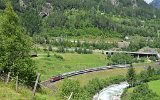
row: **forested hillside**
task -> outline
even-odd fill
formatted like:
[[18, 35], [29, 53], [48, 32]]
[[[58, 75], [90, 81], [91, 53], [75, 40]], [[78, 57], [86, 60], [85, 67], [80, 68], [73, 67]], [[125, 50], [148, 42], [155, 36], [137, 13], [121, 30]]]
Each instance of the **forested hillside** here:
[[[143, 0], [12, 0], [12, 3], [14, 8], [21, 17], [21, 22], [24, 27], [25, 27], [26, 31], [26, 32], [32, 36], [35, 34], [48, 34], [52, 36], [58, 36], [63, 35], [72, 36], [91, 35], [96, 36], [119, 37], [123, 37], [127, 35], [135, 35], [137, 34], [143, 36], [157, 36], [157, 32], [160, 28], [158, 25], [160, 22], [159, 17], [160, 19], [160, 11], [144, 2]], [[1, 2], [4, 0], [0, 0], [0, 9], [4, 9], [5, 7], [4, 3]]]

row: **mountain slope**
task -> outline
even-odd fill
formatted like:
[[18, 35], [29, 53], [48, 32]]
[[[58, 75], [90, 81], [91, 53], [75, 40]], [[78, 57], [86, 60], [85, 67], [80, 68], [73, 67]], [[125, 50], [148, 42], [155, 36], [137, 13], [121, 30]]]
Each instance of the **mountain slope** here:
[[[127, 35], [132, 35], [151, 36], [156, 36], [157, 30], [160, 30], [160, 26], [157, 26], [160, 22], [158, 19], [160, 18], [160, 11], [148, 4], [142, 0], [91, 0], [77, 0], [20, 0], [22, 2], [19, 2], [19, 0], [13, 0], [15, 1], [12, 1], [13, 6], [16, 11], [22, 19], [22, 24], [28, 33], [32, 36], [38, 33], [42, 33], [53, 36], [59, 36], [63, 35], [72, 36], [77, 36], [88, 35], [114, 37], [123, 37]], [[4, 8], [4, 4], [0, 4], [0, 9]], [[2, 0], [0, 0], [1, 3]]]
[[[138, 16], [142, 17], [146, 17], [147, 14], [147, 17], [152, 18], [153, 16], [153, 11], [156, 16], [160, 16], [159, 13], [160, 12], [155, 11], [154, 7], [153, 7], [149, 5], [143, 0], [92, 0], [92, 3], [91, 0], [16, 0], [12, 1], [12, 0], [11, 1], [13, 4], [14, 9], [21, 12], [23, 9], [24, 8], [29, 7], [38, 8], [39, 13], [40, 12], [45, 10], [46, 11], [48, 5], [50, 5], [53, 9], [54, 10], [58, 10], [63, 11], [69, 9], [79, 9], [88, 10], [95, 9], [105, 13], [109, 13], [119, 15], [128, 16], [132, 16], [136, 17]], [[4, 4], [2, 1], [4, 0], [0, 0], [0, 9], [2, 9], [4, 8]], [[153, 3], [158, 3], [156, 2], [160, 0], [154, 0]], [[133, 13], [135, 14], [132, 14]]]
[[[146, 1], [140, 0], [92, 0], [92, 2], [89, 1], [91, 0], [64, 0], [58, 1], [60, 0], [53, 0], [55, 1], [48, 0], [53, 6], [54, 7], [57, 9], [63, 10], [75, 8], [76, 9], [82, 9], [89, 10], [93, 8], [101, 11], [101, 12], [114, 14], [119, 15], [128, 16], [132, 16], [136, 17], [138, 16], [142, 17], [146, 16], [151, 18], [152, 16], [153, 18], [153, 11], [156, 10], [145, 2]], [[158, 12], [157, 14], [156, 12], [156, 16], [159, 16]]]
[[151, 3], [151, 5], [157, 8], [160, 8], [160, 0], [153, 0]]

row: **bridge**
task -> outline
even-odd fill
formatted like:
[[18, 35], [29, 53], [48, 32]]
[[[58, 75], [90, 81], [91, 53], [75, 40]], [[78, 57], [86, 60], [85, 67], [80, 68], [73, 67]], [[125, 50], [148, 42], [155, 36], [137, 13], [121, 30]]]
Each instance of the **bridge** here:
[[151, 56], [154, 56], [160, 58], [160, 54], [156, 52], [136, 52], [122, 51], [104, 51], [104, 54], [107, 55], [111, 55], [115, 53], [121, 53], [130, 54], [134, 56], [135, 58], [136, 56], [138, 60], [140, 57], [147, 57], [147, 58]]

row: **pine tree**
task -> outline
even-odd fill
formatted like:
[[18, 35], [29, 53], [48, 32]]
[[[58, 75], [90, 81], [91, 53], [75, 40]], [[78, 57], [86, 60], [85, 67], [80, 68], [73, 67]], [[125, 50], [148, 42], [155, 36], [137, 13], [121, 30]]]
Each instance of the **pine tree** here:
[[21, 26], [20, 25], [19, 17], [18, 16], [14, 11], [10, 3], [7, 3], [3, 15], [0, 16], [0, 40], [3, 42], [0, 42], [0, 52], [1, 50], [0, 57], [0, 62], [1, 70], [2, 70], [6, 73], [11, 72], [11, 74], [13, 77], [18, 75], [19, 77], [19, 79], [23, 80], [24, 83], [28, 85], [32, 85], [34, 83], [31, 81], [35, 80], [36, 76], [34, 64], [31, 58], [30, 57], [30, 52], [32, 44], [31, 39], [26, 35], [25, 35], [23, 30]]
[[135, 70], [132, 65], [131, 65], [128, 70], [127, 75], [127, 81], [130, 87], [132, 87], [136, 85], [136, 77]]

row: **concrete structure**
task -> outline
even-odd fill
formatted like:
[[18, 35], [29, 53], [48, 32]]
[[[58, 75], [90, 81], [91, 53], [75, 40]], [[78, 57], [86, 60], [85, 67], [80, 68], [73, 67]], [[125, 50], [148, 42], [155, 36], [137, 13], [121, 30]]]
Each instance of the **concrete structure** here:
[[118, 48], [127, 48], [130, 44], [130, 42], [122, 41], [120, 42], [118, 42]]
[[160, 54], [158, 53], [153, 52], [155, 53], [152, 52], [136, 52], [122, 51], [104, 51], [104, 54], [107, 55], [112, 55], [114, 53], [121, 53], [130, 54], [134, 56], [135, 58], [136, 56], [138, 60], [140, 57], [147, 57], [154, 56], [160, 58]]
[[30, 54], [31, 57], [38, 57], [37, 52], [32, 51]]

